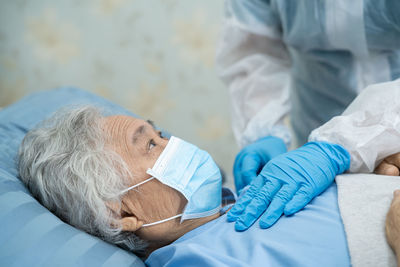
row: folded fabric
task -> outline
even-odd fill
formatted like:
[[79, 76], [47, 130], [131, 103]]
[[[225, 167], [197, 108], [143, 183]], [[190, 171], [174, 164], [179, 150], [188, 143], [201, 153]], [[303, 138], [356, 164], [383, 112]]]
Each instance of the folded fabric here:
[[391, 201], [393, 197], [393, 191], [400, 188], [400, 177], [396, 176], [388, 176], [369, 174], [346, 174], [335, 177], [338, 189], [338, 203], [345, 230], [349, 248], [352, 266], [357, 267], [372, 266], [377, 267], [382, 266], [397, 266], [395, 255], [387, 243], [385, 236], [385, 223], [386, 215], [389, 209]]

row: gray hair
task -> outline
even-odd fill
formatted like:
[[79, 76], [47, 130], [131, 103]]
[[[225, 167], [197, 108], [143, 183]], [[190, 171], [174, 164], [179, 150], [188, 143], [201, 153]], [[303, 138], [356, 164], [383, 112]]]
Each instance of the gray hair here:
[[18, 165], [20, 177], [34, 196], [47, 208], [68, 223], [80, 229], [133, 252], [143, 254], [147, 243], [131, 232], [122, 232], [122, 226], [116, 221], [121, 218], [119, 214], [111, 211], [106, 202], [116, 203], [121, 208], [121, 191], [128, 186], [130, 174], [127, 166], [119, 155], [106, 147], [107, 139], [101, 123], [103, 116], [99, 108], [92, 106], [82, 106], [84, 107], [66, 108], [62, 109], [27, 133], [20, 146]]

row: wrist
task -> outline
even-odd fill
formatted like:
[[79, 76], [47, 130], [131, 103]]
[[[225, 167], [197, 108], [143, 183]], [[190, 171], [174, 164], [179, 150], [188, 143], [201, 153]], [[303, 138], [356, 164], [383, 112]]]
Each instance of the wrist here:
[[350, 167], [350, 162], [351, 158], [349, 153], [342, 145], [330, 143], [326, 142], [317, 141], [313, 142], [309, 142], [303, 146], [309, 146], [321, 152], [321, 156], [324, 156], [333, 168], [334, 174], [335, 176], [342, 173], [346, 172]]

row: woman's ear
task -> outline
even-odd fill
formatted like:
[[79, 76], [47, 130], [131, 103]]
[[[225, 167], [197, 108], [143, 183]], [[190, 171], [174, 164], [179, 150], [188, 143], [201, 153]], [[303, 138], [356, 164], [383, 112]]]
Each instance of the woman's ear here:
[[143, 221], [137, 219], [137, 217], [133, 216], [128, 216], [120, 219], [119, 222], [120, 222], [122, 226], [122, 230], [125, 231], [135, 232], [136, 231], [143, 225]]
[[[111, 224], [117, 227], [117, 225], [121, 225], [123, 231], [129, 231], [134, 232], [140, 228], [140, 227], [145, 223], [137, 218], [137, 217], [130, 214], [123, 213], [121, 217], [123, 217], [121, 219], [117, 219], [114, 223]], [[113, 214], [116, 216], [121, 213], [120, 206], [121, 205], [115, 202], [108, 202], [106, 204]]]

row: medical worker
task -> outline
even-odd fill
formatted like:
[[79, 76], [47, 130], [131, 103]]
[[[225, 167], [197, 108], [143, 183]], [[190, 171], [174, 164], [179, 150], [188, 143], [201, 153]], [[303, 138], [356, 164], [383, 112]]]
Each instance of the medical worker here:
[[[236, 158], [234, 166], [235, 184], [238, 192], [251, 183], [245, 196], [228, 214], [228, 219], [236, 222], [236, 230], [246, 230], [265, 211], [259, 225], [264, 228], [270, 227], [283, 214], [290, 215], [298, 211], [330, 185], [336, 175], [349, 169], [351, 159], [346, 145], [318, 141], [305, 144], [311, 131], [343, 112], [361, 90], [369, 85], [394, 80], [400, 77], [400, 0], [372, 0], [317, 0], [300, 1], [258, 0], [225, 0], [225, 24], [217, 54], [217, 65], [220, 76], [228, 84], [231, 98], [233, 131], [239, 145], [242, 149]], [[285, 153], [290, 144], [303, 145], [298, 149]], [[294, 135], [293, 139], [285, 121], [289, 117]]]

